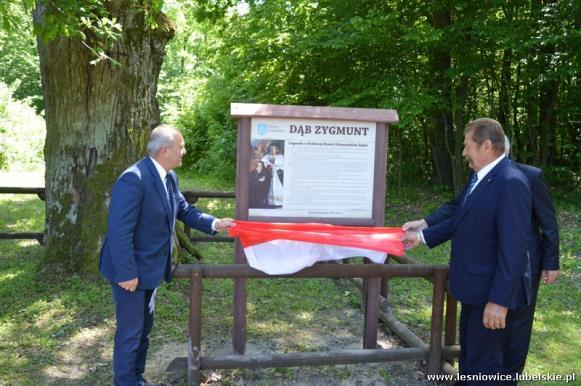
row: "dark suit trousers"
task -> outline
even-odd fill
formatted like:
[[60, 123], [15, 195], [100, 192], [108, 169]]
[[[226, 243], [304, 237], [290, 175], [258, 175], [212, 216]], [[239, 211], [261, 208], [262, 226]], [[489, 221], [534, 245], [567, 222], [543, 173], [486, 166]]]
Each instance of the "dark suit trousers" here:
[[[532, 294], [531, 305], [524, 306], [517, 309], [512, 312], [512, 320], [511, 337], [505, 358], [505, 368], [508, 373], [513, 374], [522, 374], [525, 364], [529, 348], [535, 310], [540, 280], [540, 274], [532, 276]], [[510, 384], [517, 384], [515, 382]]]
[[154, 318], [149, 306], [154, 290], [138, 290], [130, 292], [121, 288], [118, 284], [112, 283], [112, 287], [116, 316], [116, 331], [114, 341], [113, 364], [115, 386], [135, 386], [141, 378], [145, 368], [146, 358], [149, 342], [149, 335], [152, 329]]
[[[460, 318], [460, 341], [461, 351], [459, 359], [459, 373], [463, 375], [477, 376], [486, 375], [508, 374], [505, 370], [505, 361], [504, 357], [505, 349], [508, 345], [510, 341], [510, 333], [512, 325], [511, 310], [507, 313], [507, 327], [504, 329], [498, 329], [494, 330], [485, 328], [482, 322], [484, 307], [474, 306], [463, 303]], [[481, 381], [469, 380], [455, 383], [458, 385], [506, 385], [499, 380], [487, 381]]]

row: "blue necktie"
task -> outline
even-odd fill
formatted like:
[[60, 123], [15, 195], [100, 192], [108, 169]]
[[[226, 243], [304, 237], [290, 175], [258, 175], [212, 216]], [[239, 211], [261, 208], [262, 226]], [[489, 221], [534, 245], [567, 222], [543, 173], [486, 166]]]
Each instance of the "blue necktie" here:
[[173, 213], [173, 202], [172, 191], [169, 174], [167, 175], [166, 176], [166, 185], [168, 197], [168, 199], [170, 206], [170, 210], [171, 208]]
[[474, 173], [470, 181], [463, 200], [462, 207], [466, 202], [468, 197], [471, 193], [478, 179], [477, 173]]

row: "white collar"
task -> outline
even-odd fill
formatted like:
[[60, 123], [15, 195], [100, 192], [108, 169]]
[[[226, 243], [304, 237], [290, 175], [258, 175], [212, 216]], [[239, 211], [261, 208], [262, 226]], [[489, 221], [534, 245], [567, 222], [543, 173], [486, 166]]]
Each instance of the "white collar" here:
[[505, 154], [503, 154], [500, 156], [492, 162], [483, 167], [480, 171], [477, 172], [478, 180], [479, 181], [483, 180], [486, 175], [504, 158], [505, 158]]
[[150, 156], [149, 158], [150, 158], [154, 165], [162, 181], [164, 186], [165, 186], [166, 177], [168, 173], [154, 158]]

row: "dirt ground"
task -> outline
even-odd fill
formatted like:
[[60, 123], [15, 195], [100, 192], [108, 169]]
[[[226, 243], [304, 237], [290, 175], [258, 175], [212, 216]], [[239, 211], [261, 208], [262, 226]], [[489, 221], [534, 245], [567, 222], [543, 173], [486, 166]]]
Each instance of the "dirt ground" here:
[[[424, 386], [435, 384], [424, 379], [423, 366], [419, 361], [413, 362], [396, 362], [308, 367], [274, 368], [251, 370], [208, 370], [202, 372], [202, 385], [297, 385], [314, 386], [341, 385], [345, 386], [360, 385]], [[88, 328], [80, 332], [76, 338], [69, 341], [58, 356], [53, 359], [53, 365], [44, 371], [44, 379], [50, 384], [85, 385], [110, 385], [112, 377], [111, 361], [114, 325], [112, 320], [106, 327]], [[295, 332], [292, 336], [280, 334], [267, 341], [246, 343], [246, 352], [266, 354], [292, 352], [291, 346], [296, 347], [297, 342], [310, 351], [323, 351], [362, 348], [363, 314], [355, 308], [342, 311], [331, 310], [327, 312], [325, 325], [315, 323], [311, 328]], [[186, 372], [173, 373], [167, 372], [167, 368], [176, 357], [187, 357], [187, 345], [185, 341], [151, 345], [145, 375], [150, 382], [163, 382], [170, 386], [186, 385]], [[203, 338], [202, 355], [217, 356], [233, 354], [229, 337], [208, 336]], [[403, 347], [402, 342], [380, 325], [378, 336], [378, 346], [385, 349]]]
[[[423, 366], [418, 362], [389, 362], [381, 363], [310, 367], [276, 368], [250, 370], [227, 370], [203, 371], [203, 384], [210, 385], [353, 385], [434, 385], [424, 379]], [[268, 341], [247, 343], [246, 353], [268, 354], [285, 352], [290, 344], [296, 344], [296, 341], [309, 341], [309, 347], [319, 351], [350, 349], [360, 349], [362, 345], [363, 318], [360, 310], [329, 311], [326, 325], [315, 325], [311, 328], [289, 336], [279, 335]], [[169, 373], [165, 370], [174, 358], [187, 356], [187, 343], [171, 343], [152, 349], [146, 371], [147, 379], [165, 382], [169, 385], [183, 385], [186, 381], [186, 373]], [[233, 354], [230, 341], [211, 336], [203, 338], [202, 355], [215, 356]], [[378, 345], [385, 349], [402, 347], [401, 342], [382, 327], [378, 335]]]

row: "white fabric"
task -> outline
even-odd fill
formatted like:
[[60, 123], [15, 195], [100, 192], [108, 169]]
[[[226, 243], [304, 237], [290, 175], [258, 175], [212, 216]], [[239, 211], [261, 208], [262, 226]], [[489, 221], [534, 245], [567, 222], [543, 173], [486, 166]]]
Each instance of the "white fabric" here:
[[249, 265], [270, 275], [291, 274], [313, 265], [318, 262], [343, 259], [350, 257], [364, 256], [376, 263], [384, 263], [387, 256], [384, 252], [358, 248], [346, 247], [280, 239], [277, 239], [272, 241], [251, 246], [244, 249], [247, 259]]
[[277, 171], [280, 170], [284, 170], [284, 158], [282, 155], [278, 154], [271, 158], [271, 155], [267, 154], [262, 159], [263, 164], [264, 162], [265, 167], [271, 165], [272, 176], [268, 196], [268, 204], [272, 205], [281, 206], [283, 205], [283, 185], [279, 178]]
[[155, 305], [155, 301], [157, 292], [157, 288], [155, 288], [153, 292], [148, 306], [149, 306], [149, 310], [150, 314], [152, 314], [154, 313]]

